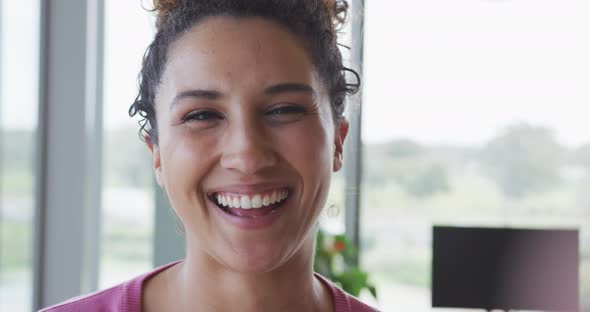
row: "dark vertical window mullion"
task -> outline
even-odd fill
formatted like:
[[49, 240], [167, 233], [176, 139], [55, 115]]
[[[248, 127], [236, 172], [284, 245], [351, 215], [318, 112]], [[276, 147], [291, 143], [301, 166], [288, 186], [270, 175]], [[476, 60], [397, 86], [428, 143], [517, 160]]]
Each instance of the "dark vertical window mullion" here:
[[[355, 261], [358, 265], [360, 244], [360, 191], [362, 172], [362, 150], [361, 131], [362, 103], [362, 88], [356, 95], [352, 97], [348, 107], [351, 112], [349, 115], [350, 121], [350, 125], [349, 132], [345, 148], [345, 183], [346, 201], [345, 222], [346, 234], [352, 241], [356, 247]], [[351, 65], [362, 77], [364, 18], [364, 0], [353, 0], [351, 10]]]
[[[35, 176], [35, 201], [34, 222], [33, 245], [33, 277], [32, 310], [36, 311], [42, 308], [44, 277], [44, 271], [43, 260], [45, 253], [44, 234], [46, 231], [46, 217], [45, 213], [46, 201], [46, 182], [47, 170], [47, 142], [48, 138], [47, 131], [36, 131]], [[48, 46], [47, 42], [49, 33], [49, 17], [47, 1], [41, 0], [39, 0], [39, 68], [38, 99], [37, 103], [38, 107], [38, 120], [37, 125], [38, 129], [47, 129], [48, 116], [46, 101], [47, 97], [48, 59]]]

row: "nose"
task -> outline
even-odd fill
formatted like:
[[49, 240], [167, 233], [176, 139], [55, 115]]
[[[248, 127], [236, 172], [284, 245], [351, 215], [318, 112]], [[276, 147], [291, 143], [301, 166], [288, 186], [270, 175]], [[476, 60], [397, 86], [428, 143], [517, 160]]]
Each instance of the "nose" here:
[[268, 132], [254, 121], [245, 121], [231, 124], [224, 137], [223, 152], [221, 159], [221, 166], [224, 168], [237, 171], [245, 175], [252, 175], [260, 172], [265, 169], [276, 165], [278, 158], [271, 139]]

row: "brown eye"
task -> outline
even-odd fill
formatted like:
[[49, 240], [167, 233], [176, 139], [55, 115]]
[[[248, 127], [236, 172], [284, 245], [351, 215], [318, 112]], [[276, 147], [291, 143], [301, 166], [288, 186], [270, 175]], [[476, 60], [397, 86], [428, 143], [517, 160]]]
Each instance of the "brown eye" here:
[[213, 128], [217, 126], [225, 118], [222, 114], [213, 110], [201, 109], [203, 110], [196, 110], [189, 113], [182, 118], [182, 123], [188, 126], [193, 129], [197, 129], [202, 130]]
[[273, 121], [281, 123], [287, 123], [296, 121], [300, 119], [307, 111], [307, 110], [304, 106], [295, 104], [284, 105], [276, 106], [271, 109], [267, 111], [265, 115], [269, 116]]
[[200, 111], [195, 111], [191, 112], [188, 114], [183, 118], [183, 122], [190, 122], [194, 121], [199, 122], [203, 122], [217, 120], [223, 119], [222, 115], [214, 111], [206, 110], [198, 110]]

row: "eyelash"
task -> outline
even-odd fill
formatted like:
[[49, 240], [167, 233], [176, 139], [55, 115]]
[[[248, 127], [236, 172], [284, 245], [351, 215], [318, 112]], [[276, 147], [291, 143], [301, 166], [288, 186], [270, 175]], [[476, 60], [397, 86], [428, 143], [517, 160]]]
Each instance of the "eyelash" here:
[[265, 114], [268, 115], [276, 115], [295, 114], [304, 114], [308, 111], [304, 107], [300, 105], [290, 104], [288, 105], [282, 105], [278, 107], [272, 109]]
[[[272, 118], [281, 118], [281, 116], [287, 117], [297, 115], [303, 115], [307, 113], [307, 109], [301, 105], [293, 104], [287, 104], [283, 105], [279, 105], [269, 110], [264, 114]], [[216, 111], [208, 110], [196, 110], [198, 111], [193, 111], [187, 114], [182, 120], [183, 123], [188, 122], [212, 122], [216, 120], [220, 120], [224, 118], [224, 116]]]
[[206, 110], [198, 110], [200, 111], [195, 111], [191, 112], [188, 114], [183, 118], [183, 122], [194, 121], [200, 121], [202, 122], [211, 120], [211, 117], [214, 117], [216, 119], [222, 119], [223, 117], [218, 113], [214, 111]]

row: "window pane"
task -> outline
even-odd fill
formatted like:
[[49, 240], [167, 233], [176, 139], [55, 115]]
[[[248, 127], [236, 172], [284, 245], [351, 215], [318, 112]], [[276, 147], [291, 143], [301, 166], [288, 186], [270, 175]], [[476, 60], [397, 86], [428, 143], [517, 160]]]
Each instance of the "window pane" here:
[[151, 14], [141, 8], [141, 1], [122, 1], [106, 0], [105, 5], [105, 44], [104, 103], [104, 161], [102, 253], [101, 259], [100, 288], [104, 288], [131, 278], [149, 270], [152, 266], [152, 238], [154, 207], [151, 161], [149, 151], [139, 139], [137, 120], [128, 117], [128, 109], [137, 92], [136, 78], [141, 64], [142, 55], [153, 34]]
[[24, 311], [31, 310], [32, 296], [32, 274], [33, 226], [35, 195], [34, 189], [35, 179], [35, 156], [38, 100], [39, 12], [38, 1], [29, 0], [17, 1], [0, 0], [0, 7], [0, 223], [0, 311]]
[[590, 110], [590, 44], [587, 39], [590, 35], [590, 4], [585, 1], [437, 1], [433, 0], [397, 1], [367, 1], [363, 120], [364, 160], [362, 211], [363, 263], [377, 283], [381, 310], [430, 311], [431, 228], [433, 224], [479, 226], [501, 226], [543, 228], [580, 228], [582, 311], [590, 311], [590, 198], [587, 190], [590, 180], [590, 125], [587, 120]]
[[[320, 219], [320, 228], [330, 234], [336, 235], [345, 233], [345, 222], [346, 208], [345, 204], [346, 198], [346, 184], [345, 175], [346, 166], [351, 160], [345, 160], [343, 168], [332, 175], [331, 180], [330, 190], [327, 201]], [[343, 60], [344, 65], [348, 67], [354, 67], [351, 58], [351, 51], [348, 47], [352, 47], [351, 28], [350, 18], [348, 18], [345, 24], [340, 31], [338, 35], [338, 41]], [[353, 112], [352, 105], [348, 99], [345, 114], [347, 117]], [[348, 2], [352, 5], [352, 0]]]

